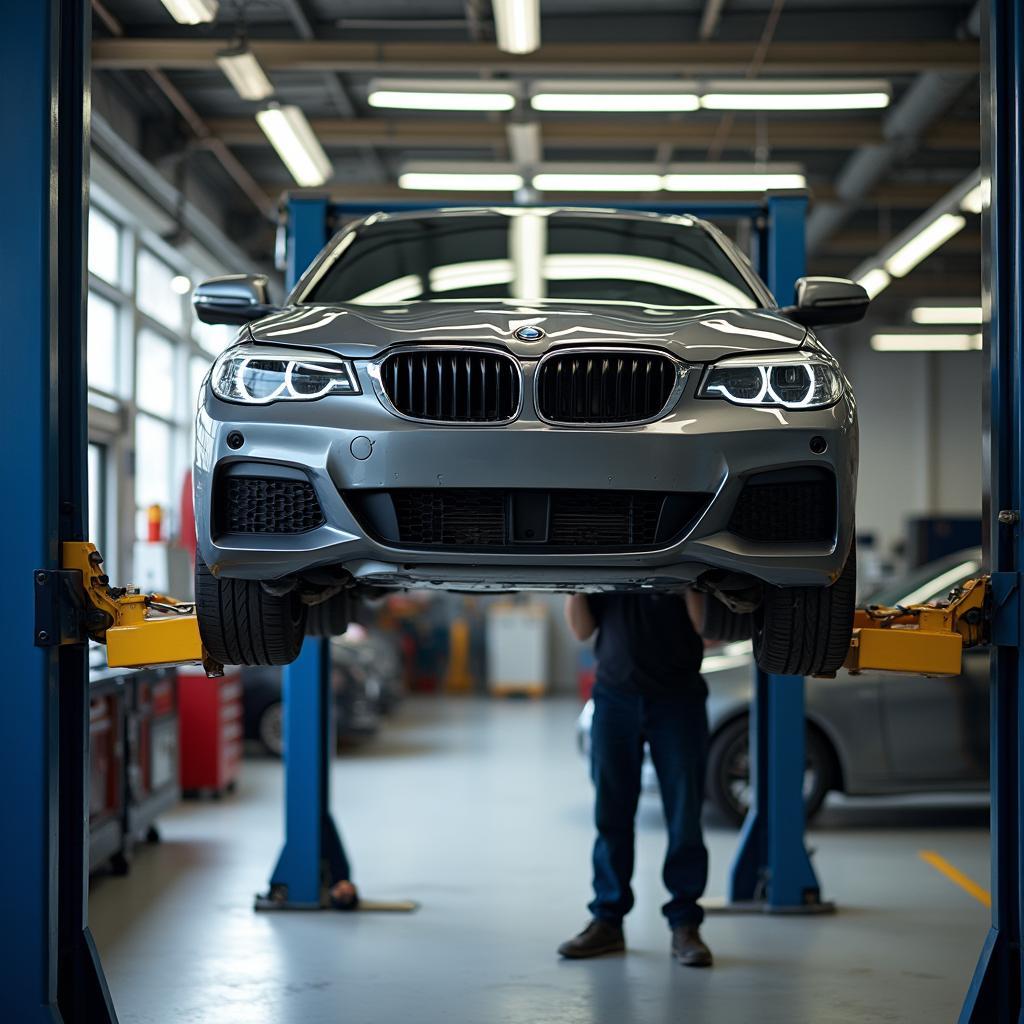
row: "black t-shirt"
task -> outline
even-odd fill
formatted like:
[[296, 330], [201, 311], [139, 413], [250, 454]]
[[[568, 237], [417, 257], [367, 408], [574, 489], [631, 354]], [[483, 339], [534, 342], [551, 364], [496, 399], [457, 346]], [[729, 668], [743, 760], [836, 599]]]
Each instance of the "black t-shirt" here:
[[648, 697], [707, 697], [707, 687], [700, 673], [703, 654], [703, 642], [692, 625], [683, 596], [674, 594], [610, 594], [586, 595], [589, 606], [598, 628], [595, 648], [597, 659], [596, 681], [603, 685]]

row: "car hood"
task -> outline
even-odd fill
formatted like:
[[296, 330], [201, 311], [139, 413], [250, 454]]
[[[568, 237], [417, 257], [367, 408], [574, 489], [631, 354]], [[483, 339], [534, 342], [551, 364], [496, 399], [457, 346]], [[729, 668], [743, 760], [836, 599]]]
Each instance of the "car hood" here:
[[[656, 309], [624, 304], [509, 303], [493, 302], [424, 302], [393, 307], [303, 305], [290, 307], [250, 326], [255, 341], [278, 345], [322, 348], [350, 358], [371, 358], [395, 346], [417, 343], [481, 344], [499, 346], [522, 358], [538, 357], [556, 348], [595, 344], [662, 348], [689, 362], [710, 362], [734, 354], [787, 350], [799, 347], [807, 335], [806, 329], [774, 311], [719, 309], [694, 311]], [[538, 341], [516, 340], [514, 331], [523, 326], [539, 326], [546, 334]]]

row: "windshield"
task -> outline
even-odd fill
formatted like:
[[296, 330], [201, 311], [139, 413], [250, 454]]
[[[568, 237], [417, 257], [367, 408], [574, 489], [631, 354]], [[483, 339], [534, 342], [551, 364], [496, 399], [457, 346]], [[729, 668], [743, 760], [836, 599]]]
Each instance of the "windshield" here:
[[896, 580], [889, 581], [864, 598], [866, 603], [889, 606], [915, 604], [925, 604], [938, 600], [944, 600], [950, 592], [968, 579], [978, 575], [983, 571], [980, 550], [968, 549], [941, 560], [929, 563]]
[[713, 236], [696, 224], [628, 218], [520, 212], [514, 214], [440, 215], [378, 222], [344, 238], [318, 283], [302, 298], [304, 302], [380, 305], [413, 301], [478, 299], [528, 301], [544, 299], [638, 303], [651, 306], [756, 308], [762, 304], [739, 270]]

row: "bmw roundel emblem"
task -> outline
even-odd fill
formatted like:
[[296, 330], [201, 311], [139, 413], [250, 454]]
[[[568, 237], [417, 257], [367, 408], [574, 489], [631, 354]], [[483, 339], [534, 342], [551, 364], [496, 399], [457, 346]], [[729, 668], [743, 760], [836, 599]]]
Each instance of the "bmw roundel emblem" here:
[[519, 340], [529, 342], [540, 341], [545, 335], [544, 330], [536, 326], [528, 325], [517, 328], [513, 335]]

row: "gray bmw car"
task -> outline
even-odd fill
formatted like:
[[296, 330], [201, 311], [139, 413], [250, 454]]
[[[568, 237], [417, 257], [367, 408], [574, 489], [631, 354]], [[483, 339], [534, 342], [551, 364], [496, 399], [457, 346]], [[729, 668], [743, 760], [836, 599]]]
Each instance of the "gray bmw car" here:
[[750, 636], [759, 662], [768, 672], [834, 673], [846, 654], [854, 602], [853, 514], [857, 464], [856, 404], [842, 370], [810, 328], [861, 318], [869, 300], [861, 287], [836, 278], [801, 278], [793, 307], [780, 308], [737, 247], [714, 226], [695, 218], [603, 210], [522, 208], [448, 210], [375, 215], [347, 227], [325, 247], [280, 308], [270, 305], [265, 278], [235, 276], [206, 282], [194, 292], [196, 313], [204, 322], [243, 324], [236, 343], [218, 358], [200, 396], [193, 480], [198, 542], [196, 598], [202, 639], [212, 658], [225, 663], [287, 663], [297, 656], [304, 634], [343, 630], [350, 597], [383, 588], [431, 587], [464, 590], [664, 590], [695, 586], [714, 596], [705, 632], [724, 637]]

